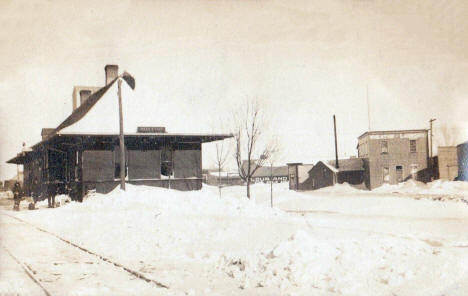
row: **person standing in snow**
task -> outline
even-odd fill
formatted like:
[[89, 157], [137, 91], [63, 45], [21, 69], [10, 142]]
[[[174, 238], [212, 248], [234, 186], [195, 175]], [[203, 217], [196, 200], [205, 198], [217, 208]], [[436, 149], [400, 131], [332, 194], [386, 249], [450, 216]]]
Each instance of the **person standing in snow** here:
[[20, 183], [17, 181], [16, 181], [13, 188], [14, 201], [14, 205], [13, 209], [17, 211], [19, 211], [20, 207], [20, 202], [23, 195], [22, 189]]
[[58, 194], [58, 186], [56, 185], [54, 191], [54, 188], [50, 188], [48, 191], [47, 195], [48, 203], [48, 207], [50, 208], [54, 208], [55, 206], [55, 195]]

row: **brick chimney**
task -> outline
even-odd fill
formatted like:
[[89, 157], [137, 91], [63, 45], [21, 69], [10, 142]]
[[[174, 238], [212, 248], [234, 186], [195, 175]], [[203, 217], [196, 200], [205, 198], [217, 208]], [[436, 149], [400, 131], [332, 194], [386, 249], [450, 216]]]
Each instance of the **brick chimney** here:
[[[53, 128], [42, 128], [41, 132], [42, 140], [46, 140], [48, 138], [52, 135], [54, 134], [55, 129]], [[25, 146], [24, 144], [23, 146]]]
[[108, 84], [115, 79], [118, 75], [118, 65], [106, 65], [105, 68], [106, 81], [106, 85]]
[[84, 89], [79, 91], [80, 99], [80, 105], [82, 105], [90, 96], [92, 92], [90, 91], [92, 90]]

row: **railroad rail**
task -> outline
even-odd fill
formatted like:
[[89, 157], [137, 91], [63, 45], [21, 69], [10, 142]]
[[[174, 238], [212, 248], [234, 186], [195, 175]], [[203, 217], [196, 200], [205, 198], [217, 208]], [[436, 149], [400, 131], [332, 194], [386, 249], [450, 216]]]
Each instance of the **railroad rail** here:
[[40, 287], [46, 296], [51, 296], [51, 294], [40, 282], [34, 275], [34, 273], [29, 266], [22, 262], [7, 248], [2, 244], [0, 242], [0, 247], [6, 251], [9, 256], [13, 258], [16, 263], [23, 269], [28, 276], [30, 278], [31, 278], [34, 283]]
[[[20, 218], [0, 210], [0, 215], [8, 216], [9, 217], [27, 225], [39, 231], [47, 234], [52, 236], [69, 245], [83, 252], [87, 253], [96, 257], [102, 261], [112, 264], [116, 267], [120, 268], [129, 273], [137, 278], [146, 282], [154, 284], [156, 287], [161, 288], [169, 289], [169, 286], [165, 284], [150, 278], [139, 272], [130, 268], [111, 259], [105, 256], [99, 254], [79, 245], [56, 234], [35, 225], [24, 220]], [[42, 288], [46, 295], [51, 295], [40, 283], [38, 279], [33, 275], [32, 271], [7, 249], [4, 245], [0, 245], [4, 249], [5, 249], [10, 256], [19, 264], [32, 280]]]

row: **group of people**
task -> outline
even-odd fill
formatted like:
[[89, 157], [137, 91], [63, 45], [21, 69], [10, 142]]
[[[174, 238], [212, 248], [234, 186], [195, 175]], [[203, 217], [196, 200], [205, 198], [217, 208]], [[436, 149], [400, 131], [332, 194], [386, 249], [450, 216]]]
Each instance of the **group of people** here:
[[[25, 194], [22, 188], [20, 182], [16, 181], [13, 187], [13, 195], [14, 203], [13, 210], [18, 211], [20, 210], [20, 203], [23, 198]], [[54, 192], [49, 192], [47, 193], [48, 205], [49, 208], [52, 208], [56, 206], [55, 201], [55, 196], [61, 194], [70, 194], [70, 190], [68, 186], [65, 186], [64, 190], [60, 190], [60, 186], [56, 186], [52, 191]], [[34, 209], [34, 206], [37, 201], [39, 197], [37, 197], [34, 193], [32, 194], [33, 198], [33, 203], [29, 205], [29, 209]]]

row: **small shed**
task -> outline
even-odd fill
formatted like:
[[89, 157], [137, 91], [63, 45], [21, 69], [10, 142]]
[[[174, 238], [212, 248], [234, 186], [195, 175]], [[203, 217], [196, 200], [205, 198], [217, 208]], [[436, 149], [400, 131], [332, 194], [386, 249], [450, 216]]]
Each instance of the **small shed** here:
[[457, 146], [439, 146], [438, 149], [437, 161], [433, 164], [437, 164], [438, 172], [440, 179], [453, 181], [458, 175]]
[[365, 188], [364, 181], [364, 161], [360, 158], [352, 158], [348, 159], [343, 159], [338, 161], [338, 168], [334, 165], [336, 161], [320, 161], [308, 172], [309, 176], [308, 181], [310, 183], [313, 190], [337, 184], [348, 183], [351, 185], [361, 188]]

